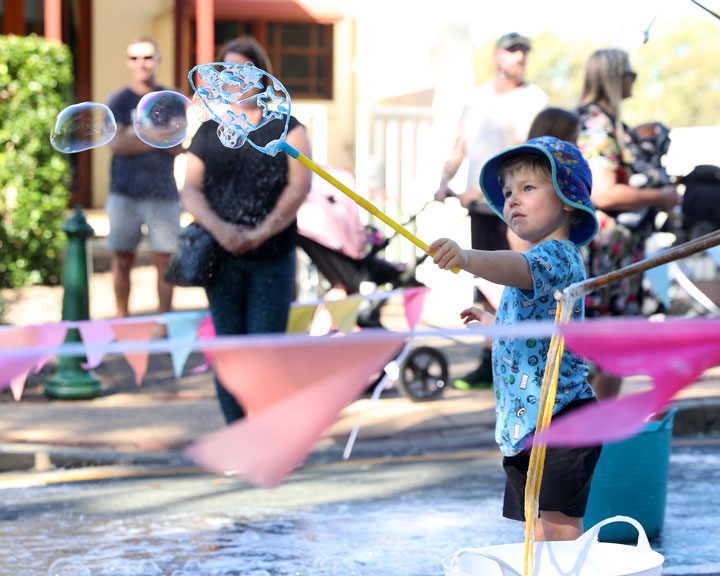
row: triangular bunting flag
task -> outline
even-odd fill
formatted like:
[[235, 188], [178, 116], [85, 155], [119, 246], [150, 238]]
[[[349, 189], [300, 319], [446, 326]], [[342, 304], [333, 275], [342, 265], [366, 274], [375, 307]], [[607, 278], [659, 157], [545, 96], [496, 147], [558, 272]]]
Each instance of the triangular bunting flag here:
[[[81, 321], [77, 322], [77, 327], [83, 341], [86, 345], [99, 344], [106, 344], [115, 340], [115, 333], [112, 328], [110, 321], [91, 321]], [[87, 370], [91, 370], [99, 366], [105, 356], [104, 352], [100, 352], [88, 351], [86, 358], [86, 362], [82, 363], [82, 367]]]
[[[153, 329], [156, 323], [155, 321], [148, 321], [146, 322], [139, 322], [111, 324], [114, 333], [118, 341], [137, 341], [146, 342], [151, 339]], [[136, 384], [140, 386], [148, 366], [148, 351], [141, 351], [139, 352], [124, 352], [123, 354], [133, 370], [135, 377]]]
[[669, 310], [671, 305], [670, 301], [669, 292], [670, 282], [669, 265], [665, 264], [648, 270], [644, 272], [644, 277], [649, 283], [652, 289], [664, 306], [666, 310]]
[[644, 374], [653, 377], [654, 387], [647, 392], [605, 401], [582, 408], [556, 420], [541, 438], [550, 445], [583, 446], [624, 439], [640, 431], [646, 424], [647, 419], [663, 410], [678, 391], [690, 384], [705, 370], [720, 363], [720, 331], [716, 320], [669, 320], [662, 322], [649, 322], [643, 319], [614, 320], [571, 323], [561, 327], [568, 348], [577, 354], [588, 358], [608, 372], [618, 376]]
[[404, 290], [403, 295], [405, 315], [406, 319], [411, 330], [414, 330], [421, 316], [425, 300], [429, 290], [428, 288], [423, 286]]
[[325, 301], [324, 304], [331, 316], [336, 329], [342, 332], [350, 332], [356, 327], [358, 314], [358, 309], [363, 300], [362, 296], [350, 296], [341, 300]]
[[[205, 317], [197, 331], [197, 338], [200, 340], [210, 340], [216, 337], [214, 326], [211, 315]], [[204, 364], [196, 367], [191, 370], [192, 373], [200, 373], [208, 370], [212, 362], [212, 354], [207, 350], [203, 348]]]
[[[34, 326], [35, 338], [35, 343], [32, 345], [39, 348], [58, 347], [62, 344], [65, 339], [68, 328], [68, 323], [64, 322], [60, 323], [53, 323]], [[20, 401], [23, 393], [29, 371], [13, 379], [10, 385], [11, 390], [15, 401]], [[35, 373], [39, 372], [45, 364], [54, 355], [39, 356], [33, 370]]]
[[[11, 387], [14, 399], [18, 401], [22, 393], [27, 375], [39, 362], [43, 358], [43, 354], [38, 354], [14, 356], [0, 353], [0, 388]], [[40, 330], [39, 326], [29, 326], [25, 327], [1, 327], [0, 332], [0, 350], [16, 348], [31, 348], [36, 346], [39, 336]]]
[[370, 376], [378, 372], [403, 344], [405, 335], [373, 330], [334, 338], [268, 339], [264, 342], [257, 339], [246, 347], [217, 351], [215, 358], [216, 371], [223, 384], [246, 410], [247, 418], [200, 440], [187, 450], [187, 455], [200, 464], [215, 471], [228, 471], [240, 475], [253, 484], [274, 486], [278, 484], [305, 458], [325, 429], [333, 423], [342, 409], [366, 388]]
[[288, 320], [286, 332], [289, 333], [308, 333], [317, 307], [317, 305], [313, 304], [311, 305], [300, 305], [291, 307]]
[[[161, 315], [162, 321], [166, 324], [168, 333], [168, 338], [173, 341], [178, 341], [185, 340], [192, 343], [197, 337], [198, 330], [208, 315], [206, 311], [189, 311], [187, 312], [175, 312]], [[192, 350], [191, 346], [186, 347], [173, 347], [170, 352], [173, 365], [174, 374], [176, 378], [180, 378], [188, 358]]]

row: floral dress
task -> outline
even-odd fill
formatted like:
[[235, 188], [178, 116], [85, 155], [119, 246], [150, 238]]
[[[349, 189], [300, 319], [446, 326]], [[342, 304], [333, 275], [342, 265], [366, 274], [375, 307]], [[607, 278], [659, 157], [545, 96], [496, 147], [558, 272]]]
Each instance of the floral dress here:
[[[595, 277], [627, 266], [643, 259], [645, 240], [651, 231], [645, 228], [631, 229], [619, 223], [616, 219], [618, 213], [595, 211], [599, 224], [599, 232], [584, 252], [588, 278]], [[590, 104], [579, 109], [581, 128], [577, 146], [591, 165], [600, 165], [615, 172], [618, 183], [627, 183], [630, 175], [629, 167], [634, 158], [627, 146], [628, 137], [625, 133], [620, 144], [614, 119], [596, 104]], [[642, 275], [635, 275], [587, 294], [585, 304], [587, 317], [640, 315], [642, 311]]]

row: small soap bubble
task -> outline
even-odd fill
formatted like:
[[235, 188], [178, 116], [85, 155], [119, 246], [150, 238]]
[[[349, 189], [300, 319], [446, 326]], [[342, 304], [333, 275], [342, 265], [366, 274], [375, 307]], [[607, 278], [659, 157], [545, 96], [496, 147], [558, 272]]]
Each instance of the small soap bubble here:
[[188, 574], [188, 576], [193, 575], [201, 576], [204, 573], [198, 561], [196, 560], [189, 560], [182, 569], [184, 573]]
[[139, 569], [137, 576], [162, 576], [163, 572], [157, 565], [156, 563], [150, 560], [145, 560], [141, 565]]
[[91, 576], [91, 573], [85, 565], [80, 562], [67, 558], [63, 558], [56, 561], [49, 567], [47, 575], [50, 576]]
[[51, 145], [58, 151], [64, 153], [75, 153], [101, 146], [110, 142], [117, 132], [117, 125], [113, 114], [109, 108], [103, 104], [91, 102], [85, 102], [67, 107], [58, 114], [50, 138]]
[[158, 148], [168, 148], [178, 145], [186, 138], [188, 126], [188, 112], [192, 105], [191, 101], [182, 94], [172, 91], [158, 91], [149, 93], [142, 97], [136, 109], [134, 121], [134, 128], [139, 139], [151, 146]]

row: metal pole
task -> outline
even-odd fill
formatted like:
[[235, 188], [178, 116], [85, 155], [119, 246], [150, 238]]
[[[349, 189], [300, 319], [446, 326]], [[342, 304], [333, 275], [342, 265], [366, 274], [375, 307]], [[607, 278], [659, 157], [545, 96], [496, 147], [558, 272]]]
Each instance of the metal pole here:
[[[80, 206], [76, 206], [75, 212], [62, 227], [68, 238], [67, 250], [63, 273], [63, 285], [64, 289], [62, 319], [69, 321], [89, 320], [89, 291], [86, 240], [93, 232], [92, 227], [87, 223]], [[60, 357], [57, 372], [45, 381], [45, 396], [64, 399], [85, 399], [95, 397], [102, 394], [101, 382], [93, 373], [81, 367], [86, 358], [78, 357]], [[77, 327], [68, 330], [65, 343], [82, 342]]]

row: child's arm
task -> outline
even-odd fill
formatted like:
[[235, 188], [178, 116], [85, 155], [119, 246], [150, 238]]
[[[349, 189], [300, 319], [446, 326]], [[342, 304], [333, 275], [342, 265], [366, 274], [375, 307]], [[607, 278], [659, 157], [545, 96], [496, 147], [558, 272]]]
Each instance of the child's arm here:
[[473, 274], [498, 284], [529, 290], [533, 288], [533, 281], [529, 266], [525, 257], [520, 253], [508, 250], [489, 251], [477, 250], [462, 250], [456, 242], [446, 238], [442, 238], [433, 242], [428, 248], [428, 253], [432, 255], [434, 263], [442, 269], [450, 269], [454, 267], [459, 267]]
[[484, 325], [490, 325], [494, 324], [495, 319], [494, 315], [479, 308], [475, 307], [471, 307], [461, 311], [460, 316], [463, 321], [466, 325], [474, 323], [478, 323]]

